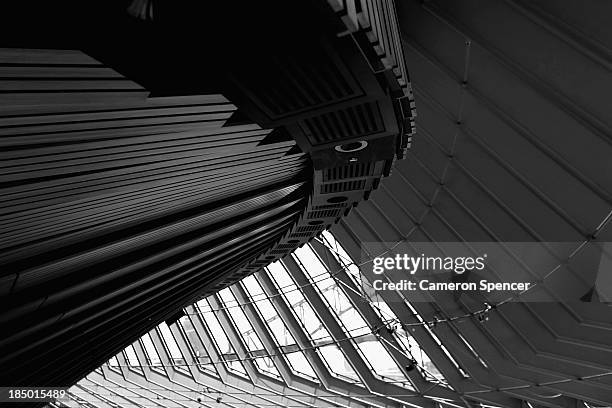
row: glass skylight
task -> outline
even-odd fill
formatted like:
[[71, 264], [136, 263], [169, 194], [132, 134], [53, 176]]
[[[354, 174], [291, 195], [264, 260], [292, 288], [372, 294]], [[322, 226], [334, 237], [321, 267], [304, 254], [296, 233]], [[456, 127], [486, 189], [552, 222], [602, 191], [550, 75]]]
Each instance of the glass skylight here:
[[[373, 290], [355, 262], [331, 233], [325, 232], [314, 243], [305, 245], [283, 260], [274, 262], [253, 275], [185, 309], [184, 315], [170, 326], [163, 323], [124, 350], [122, 359], [113, 356], [105, 365], [112, 370], [97, 370], [84, 380], [77, 397], [95, 406], [104, 393], [97, 391], [95, 398], [87, 399], [87, 392], [93, 393], [94, 386], [103, 386], [108, 393], [126, 382], [120, 361], [124, 361], [132, 374], [142, 378], [135, 382], [146, 388], [151, 371], [163, 374], [168, 383], [150, 382], [152, 388], [184, 393], [215, 391], [221, 399], [231, 399], [238, 407], [246, 397], [257, 400], [256, 406], [289, 406], [274, 398], [289, 393], [305, 397], [314, 388], [333, 383], [347, 391], [326, 395], [332, 402], [341, 397], [345, 404], [353, 404], [351, 395], [377, 399], [372, 405], [385, 405], [383, 396], [368, 393], [370, 377], [397, 387], [397, 396], [407, 395], [416, 389], [404, 366], [398, 363], [398, 349], [406, 361], [414, 360], [423, 381], [450, 387], [442, 374], [394, 311], [381, 295]], [[380, 327], [372, 327], [373, 310], [376, 320], [386, 325], [396, 345], [392, 347], [380, 335]], [[442, 350], [456, 364], [442, 343], [428, 327], [424, 326]], [[405, 298], [397, 297], [414, 316], [420, 317]], [[170, 375], [169, 367], [190, 376]], [[283, 360], [282, 376], [276, 363]], [[338, 272], [345, 273], [344, 282], [338, 279]], [[125, 406], [127, 397], [117, 396]], [[368, 369], [368, 373], [359, 372], [356, 367]], [[346, 348], [350, 343], [352, 352], [347, 354]], [[195, 372], [202, 373], [195, 378], [190, 375]], [[134, 401], [131, 406], [145, 406]]]
[[199, 309], [201, 321], [208, 330], [213, 342], [227, 367], [237, 373], [246, 377], [247, 375], [246, 371], [242, 363], [239, 359], [234, 349], [226, 335], [210, 305], [207, 300], [202, 300], [196, 303], [198, 311]]
[[[372, 286], [360, 271], [359, 267], [332, 234], [327, 231], [323, 231], [320, 238], [322, 242], [332, 255], [337, 262], [341, 265], [367, 299], [375, 312], [383, 322], [388, 322], [389, 326], [393, 328], [393, 335], [398, 342], [402, 347], [404, 352], [410, 355], [417, 363], [425, 377], [439, 382], [446, 386], [449, 386], [446, 380], [427, 354], [406, 328], [399, 324], [400, 320], [388, 305], [377, 292], [373, 290]], [[417, 313], [413, 308], [412, 313]], [[453, 358], [452, 362], [456, 364]]]
[[161, 360], [154, 345], [149, 333], [147, 333], [139, 339], [144, 347], [144, 350], [147, 356], [147, 364], [152, 368], [156, 368], [164, 370]]

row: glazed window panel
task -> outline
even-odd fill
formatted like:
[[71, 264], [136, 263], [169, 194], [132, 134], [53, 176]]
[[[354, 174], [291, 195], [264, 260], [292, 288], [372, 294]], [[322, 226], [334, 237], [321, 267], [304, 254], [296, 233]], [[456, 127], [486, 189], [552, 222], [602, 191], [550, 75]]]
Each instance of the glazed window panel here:
[[133, 345], [128, 345], [124, 350], [126, 360], [128, 364], [129, 368], [141, 373], [142, 373], [141, 363], [140, 363]]
[[151, 368], [163, 372], [165, 372], [160, 358], [149, 333], [146, 333], [140, 340], [148, 360], [148, 363]]
[[158, 329], [165, 347], [169, 354], [172, 366], [178, 370], [188, 374], [187, 364], [188, 364], [179, 347], [170, 329], [166, 323], [162, 322], [158, 327]]
[[278, 261], [269, 265], [266, 269], [269, 277], [275, 284], [278, 291], [282, 294], [288, 305], [311, 339], [322, 342], [327, 340], [331, 340], [331, 336], [312, 307], [307, 301], [289, 274], [282, 262]]
[[295, 340], [285, 324], [284, 323], [270, 300], [266, 296], [261, 286], [253, 274], [242, 281], [242, 282], [249, 297], [252, 302], [253, 306], [257, 309], [269, 330], [270, 333], [274, 338], [278, 346], [286, 346], [295, 344]]
[[[261, 341], [238, 302], [229, 287], [218, 292], [222, 303], [229, 315], [244, 343], [247, 349], [251, 352], [266, 352]], [[280, 375], [273, 361], [268, 357], [260, 357], [253, 360], [257, 369], [261, 372], [278, 378]]]
[[197, 365], [198, 368], [211, 373], [217, 374], [216, 370], [203, 344], [201, 339], [196, 330], [191, 320], [191, 317], [186, 315], [181, 317], [178, 322], [179, 328], [183, 336], [183, 337], [189, 348], [192, 356], [193, 363]]
[[242, 363], [239, 359], [225, 332], [221, 326], [208, 300], [204, 299], [205, 300], [198, 301], [196, 305], [200, 315], [201, 322], [208, 331], [213, 342], [219, 354], [225, 363], [228, 369], [242, 376], [247, 377], [247, 373]]
[[[372, 308], [378, 315], [381, 320], [392, 327], [394, 331], [393, 335], [401, 346], [404, 352], [412, 356], [420, 367], [425, 378], [439, 382], [448, 387], [450, 386], [442, 374], [413, 336], [400, 323], [399, 319], [380, 295], [367, 280], [361, 272], [359, 267], [340, 243], [329, 231], [324, 231], [321, 235], [321, 239], [323, 243], [338, 262], [344, 267], [355, 284], [358, 287], [363, 291], [372, 304]], [[452, 361], [458, 368], [453, 358]], [[412, 309], [413, 314], [417, 311]]]

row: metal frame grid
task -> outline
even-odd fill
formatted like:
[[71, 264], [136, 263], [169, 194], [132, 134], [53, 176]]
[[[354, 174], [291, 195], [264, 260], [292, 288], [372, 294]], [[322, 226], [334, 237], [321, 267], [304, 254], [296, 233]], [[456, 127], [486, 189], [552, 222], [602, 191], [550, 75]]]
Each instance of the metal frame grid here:
[[[409, 330], [401, 325], [397, 306], [391, 307], [381, 297], [374, 297], [366, 289], [358, 267], [329, 232], [325, 232], [317, 239], [292, 254], [233, 285], [186, 308], [182, 317], [170, 326], [163, 323], [124, 350], [71, 388], [72, 401], [66, 404], [86, 402], [96, 407], [200, 407], [224, 405], [237, 408], [246, 406], [323, 407], [386, 407], [463, 406], [462, 400], [437, 367], [439, 359], [450, 360], [440, 346], [439, 340], [431, 338], [429, 342], [437, 347], [432, 360]], [[405, 302], [402, 313], [413, 313]], [[455, 369], [454, 377], [460, 378], [460, 369]]]

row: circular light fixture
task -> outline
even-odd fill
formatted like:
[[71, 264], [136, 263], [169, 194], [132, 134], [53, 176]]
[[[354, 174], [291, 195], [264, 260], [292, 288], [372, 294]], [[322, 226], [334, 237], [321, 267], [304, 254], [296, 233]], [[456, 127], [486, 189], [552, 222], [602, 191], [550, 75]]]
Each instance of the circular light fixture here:
[[333, 148], [337, 151], [343, 153], [355, 152], [363, 149], [368, 146], [368, 142], [361, 140], [363, 141], [350, 142], [345, 144], [337, 145]]

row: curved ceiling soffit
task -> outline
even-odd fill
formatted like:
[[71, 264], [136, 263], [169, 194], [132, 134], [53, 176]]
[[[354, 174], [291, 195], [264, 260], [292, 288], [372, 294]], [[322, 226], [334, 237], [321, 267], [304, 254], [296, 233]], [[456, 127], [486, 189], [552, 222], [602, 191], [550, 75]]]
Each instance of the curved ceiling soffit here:
[[[58, 350], [74, 350], [70, 357], [55, 356], [42, 364], [43, 354], [33, 359], [22, 359], [12, 370], [27, 379], [57, 375], [47, 369], [53, 362], [58, 377], [68, 381], [100, 364], [132, 336], [169, 317], [174, 310], [236, 281], [299, 247], [335, 222], [378, 186], [381, 177], [388, 175], [395, 159], [403, 157], [414, 132], [414, 105], [392, 1], [380, 2], [379, 9], [359, 10], [354, 3], [320, 2], [305, 12], [319, 17], [320, 25], [292, 36], [296, 47], [268, 47], [258, 68], [238, 65], [229, 70], [231, 87], [227, 98], [211, 92], [165, 94], [152, 86], [128, 65], [121, 65], [125, 48], [105, 59], [97, 55], [110, 47], [104, 43], [70, 47], [71, 42], [48, 49], [4, 48], [0, 53], [7, 72], [48, 75], [48, 81], [5, 81], [9, 91], [0, 95], [0, 111], [9, 124], [7, 132], [26, 130], [32, 133], [4, 139], [5, 144], [25, 141], [24, 149], [43, 149], [45, 154], [64, 154], [54, 151], [77, 140], [71, 160], [82, 170], [77, 174], [67, 174], [69, 162], [59, 155], [53, 167], [58, 180], [45, 178], [46, 164], [20, 163], [39, 173], [35, 188], [20, 182], [34, 174], [29, 169], [8, 174], [9, 188], [36, 211], [49, 203], [44, 217], [5, 214], [17, 232], [8, 238], [9, 247], [19, 242], [13, 240], [17, 233], [28, 244], [1, 261], [34, 264], [26, 274], [15, 268], [1, 278], [0, 289], [16, 306], [3, 310], [2, 320], [11, 323], [11, 335], [3, 340], [5, 362], [44, 348], [47, 340]], [[153, 243], [173, 239], [171, 234], [189, 234], [189, 262], [197, 267], [177, 273], [173, 265], [159, 270], [140, 269], [129, 251], [140, 251], [144, 265], [170, 253], [143, 253], [152, 242], [141, 220], [130, 212], [129, 203], [136, 202], [140, 209], [160, 211], [186, 203], [182, 198], [209, 200], [207, 189], [194, 190], [198, 159], [180, 157], [181, 151], [170, 152], [182, 163], [180, 169], [168, 164], [160, 169], [145, 169], [150, 156], [129, 157], [136, 161], [122, 170], [109, 169], [88, 154], [108, 147], [109, 141], [124, 138], [154, 138], [146, 144], [167, 143], [163, 136], [180, 129], [181, 137], [199, 138], [202, 124], [191, 122], [195, 113], [219, 140], [236, 136], [241, 149], [240, 154], [223, 151], [223, 160], [213, 172], [226, 168], [227, 180], [206, 177], [237, 195], [246, 183], [260, 194], [218, 207], [205, 216], [216, 228], [192, 239], [203, 227], [170, 224], [156, 227]], [[297, 221], [294, 213], [278, 215], [302, 198], [290, 199], [298, 183], [287, 181], [304, 167], [301, 155], [281, 154], [294, 139], [297, 151], [309, 154], [312, 165], [312, 191]], [[85, 193], [101, 188], [107, 180], [88, 181], [87, 166], [97, 166], [123, 185], [102, 205]], [[86, 326], [97, 332], [91, 337], [103, 339], [89, 360], [80, 359], [76, 350]], [[203, 258], [217, 251], [231, 252], [231, 263], [216, 257], [214, 265], [229, 274], [197, 273]], [[235, 220], [230, 232], [218, 229], [218, 224], [234, 215], [232, 209], [262, 213], [250, 220]], [[239, 130], [226, 121], [236, 107], [261, 127], [246, 124]], [[204, 241], [229, 236], [237, 239], [192, 255]], [[69, 272], [78, 281], [56, 288], [48, 282]], [[166, 133], [150, 135], [147, 121], [159, 121]], [[84, 193], [74, 204], [61, 202], [63, 196]], [[272, 152], [254, 152], [251, 157], [249, 146], [264, 147], [269, 143]], [[278, 190], [263, 192], [272, 172], [279, 175], [271, 178]], [[71, 232], [68, 242], [54, 219], [64, 228], [84, 227]], [[117, 225], [112, 215], [127, 216], [131, 225]], [[111, 287], [114, 299], [104, 304], [102, 293]], [[30, 117], [41, 121], [39, 130], [30, 130]], [[235, 238], [254, 223], [263, 227]], [[125, 234], [126, 227], [141, 234], [136, 240]], [[148, 188], [155, 189], [155, 206], [149, 201]], [[35, 314], [36, 325], [26, 326], [26, 318]], [[113, 129], [104, 127], [110, 122], [126, 120]], [[142, 59], [145, 66], [149, 61], [137, 53], [130, 63]], [[139, 193], [130, 191], [137, 174]], [[54, 257], [47, 260], [37, 258], [36, 251]], [[21, 211], [17, 200], [6, 209]], [[225, 204], [228, 198], [215, 193], [214, 198]], [[111, 326], [114, 336], [101, 336]], [[70, 370], [62, 370], [62, 362], [73, 365]], [[270, 207], [284, 198], [283, 206]], [[136, 174], [133, 165], [146, 171]], [[88, 278], [99, 272], [99, 281]], [[125, 284], [136, 275], [137, 283]], [[87, 149], [87, 158], [77, 155]], [[151, 173], [159, 178], [143, 179]], [[94, 263], [100, 271], [87, 268]], [[177, 126], [174, 119], [186, 119]], [[105, 242], [96, 241], [104, 233]], [[36, 227], [41, 219], [45, 228]], [[120, 254], [122, 263], [114, 262]]]
[[394, 2], [385, 0], [367, 10], [359, 9], [357, 2], [328, 1], [314, 12], [320, 25], [315, 33], [311, 29], [305, 42], [300, 33], [291, 40], [295, 44], [290, 48], [269, 48], [257, 66], [236, 64], [227, 69], [234, 91], [232, 98], [244, 114], [264, 128], [274, 128], [269, 139], [294, 139], [301, 151], [309, 154], [313, 166], [312, 189], [307, 206], [297, 221], [275, 245], [204, 292], [205, 296], [222, 289], [268, 264], [289, 254], [338, 221], [362, 200], [367, 199], [383, 177], [388, 176], [396, 159], [402, 159], [409, 148], [415, 131], [415, 104], [403, 54]]

